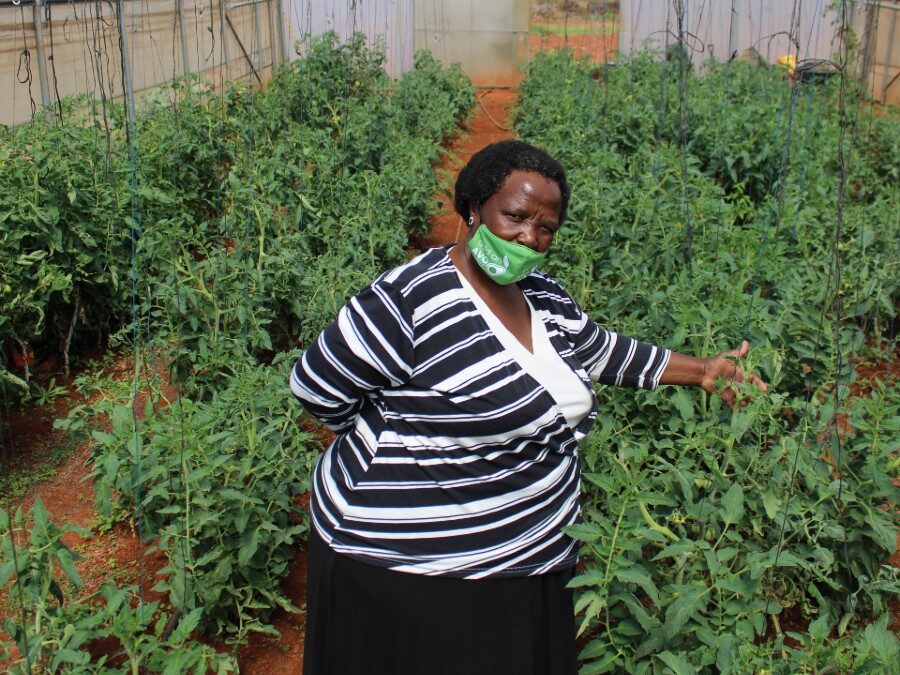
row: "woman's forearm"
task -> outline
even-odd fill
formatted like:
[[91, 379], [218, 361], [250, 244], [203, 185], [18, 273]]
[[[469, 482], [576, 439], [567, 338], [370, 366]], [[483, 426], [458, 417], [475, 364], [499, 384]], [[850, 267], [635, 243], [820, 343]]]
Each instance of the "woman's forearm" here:
[[666, 385], [701, 386], [706, 366], [706, 360], [683, 354], [672, 352], [668, 363], [658, 383]]
[[[698, 358], [673, 352], [665, 370], [660, 379], [659, 384], [697, 386], [709, 393], [719, 392], [727, 405], [732, 408], [737, 400], [735, 385], [746, 381], [757, 386], [763, 392], [768, 391], [768, 386], [760, 377], [751, 372], [745, 373], [738, 361], [747, 356], [750, 347], [748, 341], [743, 341], [737, 349], [725, 351], [709, 358]], [[723, 380], [727, 386], [722, 386]]]

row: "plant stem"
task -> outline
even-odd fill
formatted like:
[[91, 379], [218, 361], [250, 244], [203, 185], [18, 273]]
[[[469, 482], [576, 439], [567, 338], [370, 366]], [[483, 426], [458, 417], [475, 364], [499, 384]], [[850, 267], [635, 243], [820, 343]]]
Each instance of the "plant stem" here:
[[638, 501], [639, 508], [644, 520], [651, 529], [662, 534], [674, 542], [680, 541], [680, 538], [668, 528], [658, 523], [653, 519], [646, 506], [643, 501]]

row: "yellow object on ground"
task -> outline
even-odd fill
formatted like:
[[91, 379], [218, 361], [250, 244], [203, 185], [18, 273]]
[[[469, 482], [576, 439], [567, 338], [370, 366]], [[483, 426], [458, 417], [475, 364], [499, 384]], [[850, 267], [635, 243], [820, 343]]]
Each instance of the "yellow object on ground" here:
[[787, 68], [789, 72], [793, 72], [796, 68], [797, 62], [796, 55], [786, 55], [778, 58], [777, 61], [778, 64]]

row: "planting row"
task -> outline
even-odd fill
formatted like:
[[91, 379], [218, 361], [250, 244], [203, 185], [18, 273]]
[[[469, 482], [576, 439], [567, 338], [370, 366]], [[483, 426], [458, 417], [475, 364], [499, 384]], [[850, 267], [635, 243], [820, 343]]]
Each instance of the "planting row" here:
[[[280, 68], [264, 93], [234, 88], [220, 95], [200, 80], [180, 80], [158, 101], [146, 101], [130, 138], [120, 104], [70, 101], [57, 119], [46, 118], [1, 136], [0, 234], [0, 340], [23, 352], [67, 354], [94, 340], [138, 343], [135, 379], [152, 396], [137, 416], [131, 403], [135, 387], [76, 408], [59, 426], [93, 438], [91, 467], [101, 522], [128, 521], [167, 558], [155, 590], [165, 593], [173, 612], [167, 626], [150, 605], [126, 627], [115, 615], [135, 590], [105, 587], [102, 596], [80, 600], [72, 553], [57, 537], [27, 541], [28, 513], [0, 523], [0, 580], [13, 599], [29, 578], [13, 560], [13, 545], [39, 581], [29, 585], [22, 610], [7, 618], [5, 628], [24, 657], [13, 668], [86, 668], [97, 639], [114, 637], [120, 647], [105, 667], [175, 672], [233, 668], [233, 663], [200, 646], [185, 648], [185, 639], [196, 627], [236, 645], [254, 631], [273, 632], [265, 622], [275, 608], [297, 611], [278, 588], [309, 525], [297, 499], [305, 490], [320, 444], [305, 429], [285, 385], [291, 358], [334, 317], [346, 298], [385, 269], [405, 261], [410, 232], [422, 232], [433, 212], [441, 145], [474, 105], [474, 90], [458, 67], [442, 68], [428, 53], [417, 53], [414, 69], [395, 82], [382, 71], [384, 54], [357, 36], [344, 44], [330, 33], [298, 46], [303, 57]], [[179, 393], [176, 401], [161, 398], [163, 370]], [[107, 608], [94, 620], [81, 619], [87, 602]], [[36, 528], [47, 519], [36, 506], [32, 516]], [[63, 577], [54, 577], [54, 562], [62, 564]]]
[[[845, 116], [841, 116], [839, 85], [793, 85], [780, 70], [737, 62], [709, 64], [701, 74], [687, 64], [642, 55], [602, 69], [564, 53], [536, 56], [529, 68], [516, 118], [517, 133], [559, 157], [569, 172], [573, 192], [567, 220], [551, 252], [548, 268], [592, 315], [616, 330], [688, 353], [709, 355], [751, 340], [750, 364], [771, 386], [768, 396], [747, 388], [750, 405], [733, 413], [702, 393], [664, 389], [644, 395], [612, 388], [603, 390], [595, 433], [583, 444], [585, 522], [571, 531], [583, 544], [587, 570], [576, 579], [581, 629], [589, 638], [581, 656], [586, 672], [655, 672], [664, 665], [676, 672], [766, 670], [786, 673], [823, 667], [886, 670], [895, 666], [899, 647], [887, 628], [887, 599], [899, 589], [896, 570], [882, 564], [895, 550], [898, 526], [897, 439], [900, 399], [896, 385], [878, 385], [868, 399], [848, 397], [856, 360], [892, 358], [886, 338], [896, 311], [900, 241], [900, 119], [857, 106], [855, 84], [845, 83]], [[809, 633], [781, 634], [783, 620], [793, 627], [813, 622]]]

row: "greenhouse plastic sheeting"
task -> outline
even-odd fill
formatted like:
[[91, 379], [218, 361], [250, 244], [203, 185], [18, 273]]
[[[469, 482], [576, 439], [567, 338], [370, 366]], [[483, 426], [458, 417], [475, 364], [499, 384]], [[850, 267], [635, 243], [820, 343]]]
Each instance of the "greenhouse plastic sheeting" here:
[[530, 3], [526, 0], [493, 0], [489, 2], [470, 0], [443, 1], [427, 0], [415, 0], [415, 49], [429, 49], [443, 63], [460, 62], [464, 70], [477, 86], [509, 86], [517, 83], [522, 78], [522, 71], [528, 60], [528, 36]]
[[[736, 32], [733, 50], [739, 53], [752, 47], [766, 60], [774, 64], [779, 57], [797, 50], [790, 45], [786, 32], [790, 24], [795, 3], [787, 0], [719, 0], [715, 2], [689, 2], [685, 3], [685, 31], [689, 36], [686, 43], [695, 62], [715, 58], [726, 61], [731, 54], [732, 9], [735, 9]], [[673, 2], [658, 0], [622, 0], [620, 7], [620, 49], [626, 54], [640, 51], [647, 43], [661, 50], [668, 43], [677, 42], [677, 24]], [[824, 10], [832, 3], [822, 0], [808, 0], [797, 5], [800, 15], [799, 29], [800, 59], [813, 58], [831, 58], [836, 49], [833, 11]]]
[[[356, 31], [365, 34], [370, 45], [382, 41], [386, 56], [385, 71], [395, 78], [413, 67], [413, 0], [369, 0], [365, 2], [351, 2], [347, 0], [282, 0], [289, 27], [289, 43], [294, 43], [305, 35], [318, 35], [332, 30], [343, 40], [349, 39]], [[295, 56], [294, 49], [289, 45], [290, 56]]]

